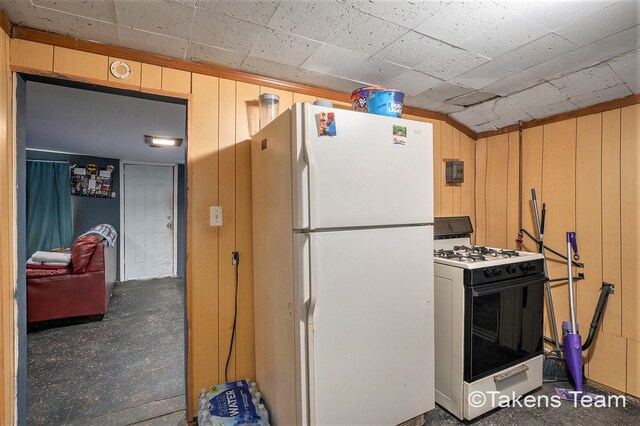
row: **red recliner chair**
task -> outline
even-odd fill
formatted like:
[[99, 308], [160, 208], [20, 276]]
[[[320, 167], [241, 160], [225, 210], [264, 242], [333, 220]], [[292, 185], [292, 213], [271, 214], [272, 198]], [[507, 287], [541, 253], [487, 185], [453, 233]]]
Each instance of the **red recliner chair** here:
[[37, 269], [27, 268], [27, 323], [49, 320], [85, 316], [102, 316], [106, 313], [115, 282], [117, 263], [115, 247], [108, 247], [107, 242], [99, 236], [87, 235], [78, 238], [74, 243], [71, 253], [71, 263], [67, 268], [47, 269], [41, 267]]

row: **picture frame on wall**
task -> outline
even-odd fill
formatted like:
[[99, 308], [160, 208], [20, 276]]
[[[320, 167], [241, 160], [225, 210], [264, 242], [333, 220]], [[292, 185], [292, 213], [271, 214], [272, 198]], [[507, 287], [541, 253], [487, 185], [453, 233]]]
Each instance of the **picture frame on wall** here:
[[114, 166], [107, 166], [104, 170], [93, 164], [89, 164], [84, 167], [74, 167], [71, 171], [71, 194], [75, 196], [83, 196], [101, 198], [111, 198], [112, 194]]

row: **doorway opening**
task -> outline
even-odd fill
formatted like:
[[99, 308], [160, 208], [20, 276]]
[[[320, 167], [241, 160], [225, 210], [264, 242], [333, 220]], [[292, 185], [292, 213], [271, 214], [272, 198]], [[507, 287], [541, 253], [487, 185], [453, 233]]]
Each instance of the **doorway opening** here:
[[[18, 233], [27, 237], [18, 240], [19, 265], [25, 265], [23, 278], [18, 281], [18, 342], [18, 422], [29, 424], [128, 424], [159, 418], [177, 422], [186, 415], [186, 309], [185, 300], [187, 199], [186, 194], [187, 100], [30, 75], [18, 75], [16, 93], [17, 182], [27, 189], [18, 198]], [[183, 139], [180, 147], [153, 147], [145, 143], [145, 136]]]

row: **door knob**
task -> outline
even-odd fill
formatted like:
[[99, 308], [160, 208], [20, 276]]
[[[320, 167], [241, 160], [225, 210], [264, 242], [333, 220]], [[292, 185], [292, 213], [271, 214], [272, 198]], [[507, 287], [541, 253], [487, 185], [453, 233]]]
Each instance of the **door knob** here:
[[173, 224], [171, 223], [167, 223], [167, 228], [173, 228]]

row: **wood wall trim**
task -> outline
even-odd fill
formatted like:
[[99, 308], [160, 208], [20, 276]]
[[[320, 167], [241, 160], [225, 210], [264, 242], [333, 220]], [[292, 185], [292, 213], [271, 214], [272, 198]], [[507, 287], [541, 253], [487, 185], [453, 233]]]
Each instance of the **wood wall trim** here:
[[1, 8], [0, 11], [0, 26], [5, 33], [11, 37], [12, 36], [13, 24], [12, 22], [4, 12]]
[[[121, 58], [153, 65], [158, 65], [205, 75], [213, 76], [267, 87], [349, 103], [351, 94], [342, 92], [295, 83], [249, 73], [215, 65], [192, 62], [117, 46], [102, 44], [26, 27], [18, 26], [12, 26], [11, 36], [15, 38], [113, 57]], [[404, 108], [404, 113], [430, 119], [434, 119], [443, 121], [475, 140], [478, 136], [475, 132], [446, 114], [408, 106]]]
[[146, 93], [174, 98], [186, 99], [190, 99], [191, 95], [183, 93], [157, 89], [147, 88], [139, 86], [113, 81], [104, 80], [64, 74], [26, 67], [21, 66], [11, 65], [9, 69], [13, 72], [19, 73], [59, 79], [113, 88]]
[[[554, 123], [565, 120], [603, 112], [620, 108], [640, 103], [640, 94], [634, 94], [626, 97], [600, 103], [576, 110], [560, 113], [547, 117], [528, 121], [522, 123], [524, 129]], [[494, 136], [519, 130], [519, 126], [515, 124], [493, 131], [477, 133], [478, 138]]]

